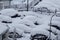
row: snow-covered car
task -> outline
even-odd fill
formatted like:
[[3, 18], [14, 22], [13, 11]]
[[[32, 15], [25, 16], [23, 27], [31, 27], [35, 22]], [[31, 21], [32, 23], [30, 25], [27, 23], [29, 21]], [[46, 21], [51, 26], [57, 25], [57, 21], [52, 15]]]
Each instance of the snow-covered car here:
[[52, 20], [52, 24], [51, 25], [59, 30], [60, 30], [60, 17], [58, 17], [54, 16]]
[[12, 23], [12, 21], [11, 17], [5, 15], [4, 17], [4, 15], [0, 15], [0, 22], [5, 23]]
[[0, 11], [1, 16], [2, 15], [9, 16], [13, 16], [17, 14], [18, 12], [18, 11], [12, 8], [8, 8], [10, 9], [5, 9]]
[[[49, 35], [50, 31], [48, 31], [50, 28], [50, 26], [46, 25], [41, 24], [43, 25], [37, 26], [37, 27], [32, 29], [31, 32], [32, 37], [37, 37], [36, 38], [36, 39], [41, 38], [41, 35], [45, 35], [45, 37], [49, 38]], [[56, 38], [56, 36], [53, 32], [57, 30], [52, 30], [51, 34], [51, 38], [52, 40]], [[53, 28], [52, 27], [52, 29], [53, 29]], [[35, 35], [36, 35], [37, 36], [35, 36]], [[38, 37], [38, 35], [39, 35], [39, 36]], [[42, 38], [43, 38], [43, 37], [42, 36]]]

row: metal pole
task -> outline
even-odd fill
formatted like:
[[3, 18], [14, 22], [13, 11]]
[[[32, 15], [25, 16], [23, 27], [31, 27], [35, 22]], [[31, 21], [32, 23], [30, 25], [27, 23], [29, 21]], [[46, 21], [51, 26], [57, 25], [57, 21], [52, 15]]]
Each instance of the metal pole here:
[[[52, 15], [50, 22], [50, 30], [51, 30], [51, 26], [53, 17], [56, 15], [57, 9], [55, 9], [55, 11], [54, 15]], [[49, 34], [49, 39], [51, 39], [51, 32]]]
[[56, 39], [57, 40], [58, 40], [58, 33]]
[[11, 6], [11, 1], [13, 0], [9, 0], [9, 9]]
[[27, 12], [29, 9], [29, 0], [27, 0]]
[[41, 15], [42, 13], [42, 7], [41, 9]]
[[10, 0], [9, 3], [9, 7], [10, 9], [11, 2]]
[[14, 28], [14, 31], [13, 40], [17, 40], [16, 37], [16, 28]]
[[0, 40], [2, 40], [2, 35], [0, 33]]
[[3, 2], [3, 9], [5, 8], [4, 5], [5, 6]]

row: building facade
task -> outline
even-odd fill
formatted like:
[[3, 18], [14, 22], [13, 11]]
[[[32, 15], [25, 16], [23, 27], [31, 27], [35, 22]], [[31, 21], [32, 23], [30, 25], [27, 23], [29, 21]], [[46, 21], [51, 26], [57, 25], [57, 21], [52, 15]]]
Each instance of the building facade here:
[[0, 0], [0, 9], [9, 8], [10, 6], [10, 4], [12, 0]]

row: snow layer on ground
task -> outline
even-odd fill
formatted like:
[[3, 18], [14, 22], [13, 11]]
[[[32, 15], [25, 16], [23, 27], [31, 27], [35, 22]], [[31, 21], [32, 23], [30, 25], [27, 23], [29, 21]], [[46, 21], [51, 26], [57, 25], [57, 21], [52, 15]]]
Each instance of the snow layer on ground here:
[[8, 8], [10, 9], [5, 9], [0, 11], [1, 15], [12, 16], [13, 16], [18, 13], [18, 11], [12, 8]]

